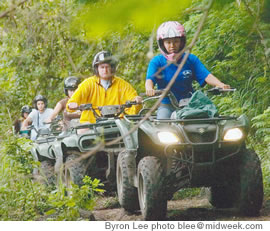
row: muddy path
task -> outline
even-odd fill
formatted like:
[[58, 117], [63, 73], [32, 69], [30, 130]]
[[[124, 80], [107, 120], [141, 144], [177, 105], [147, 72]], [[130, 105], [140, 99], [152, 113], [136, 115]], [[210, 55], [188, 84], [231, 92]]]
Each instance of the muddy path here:
[[[229, 209], [216, 209], [211, 206], [205, 196], [198, 196], [188, 199], [177, 200], [169, 201], [168, 206], [167, 216], [166, 220], [171, 221], [270, 221], [270, 200], [264, 202], [263, 208], [262, 208], [260, 216], [256, 217], [245, 217], [239, 216], [235, 210]], [[100, 221], [141, 221], [142, 217], [139, 211], [135, 213], [131, 214], [124, 211], [119, 205], [116, 197], [102, 197], [98, 199], [97, 204], [93, 213], [95, 220]]]

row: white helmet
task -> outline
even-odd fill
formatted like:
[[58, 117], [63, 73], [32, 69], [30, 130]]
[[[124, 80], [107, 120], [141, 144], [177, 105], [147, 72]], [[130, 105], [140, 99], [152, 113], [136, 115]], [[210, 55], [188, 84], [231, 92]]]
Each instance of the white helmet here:
[[184, 26], [179, 23], [176, 21], [169, 21], [162, 23], [159, 27], [157, 31], [157, 40], [159, 48], [161, 52], [165, 57], [167, 59], [171, 61], [175, 60], [174, 59], [175, 53], [171, 54], [169, 54], [164, 46], [163, 40], [167, 38], [172, 38], [179, 37], [181, 40], [181, 46], [179, 51], [181, 51], [185, 46], [186, 42], [186, 38]]

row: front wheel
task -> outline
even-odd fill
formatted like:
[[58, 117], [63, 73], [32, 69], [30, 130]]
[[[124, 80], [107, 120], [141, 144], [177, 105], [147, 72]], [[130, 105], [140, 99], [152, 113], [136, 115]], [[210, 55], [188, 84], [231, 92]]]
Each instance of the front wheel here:
[[210, 189], [210, 195], [209, 202], [216, 208], [232, 208], [235, 200], [234, 190], [233, 189], [235, 185], [233, 184], [229, 184], [228, 182], [228, 184], [220, 186], [212, 186]]
[[253, 151], [245, 149], [242, 149], [240, 155], [240, 161], [237, 169], [231, 170], [235, 173], [222, 185], [216, 186], [211, 186], [211, 193], [210, 202], [214, 207], [219, 208], [236, 208], [242, 215], [249, 216], [254, 216], [258, 215], [262, 206], [263, 198], [263, 186], [261, 166], [260, 161], [256, 153]]
[[117, 192], [120, 205], [127, 211], [132, 212], [139, 209], [139, 207], [138, 196], [136, 187], [132, 186], [129, 181], [128, 174], [128, 165], [125, 158], [126, 151], [122, 151], [118, 156], [117, 163], [117, 176], [116, 174], [117, 180]]
[[79, 156], [74, 154], [71, 154], [67, 156], [66, 161], [68, 164], [65, 168], [65, 183], [67, 187], [67, 188], [71, 188], [71, 182], [80, 186], [83, 184], [83, 181], [82, 181], [86, 172], [86, 161], [84, 160], [77, 161], [76, 159], [80, 157]]
[[240, 167], [240, 175], [239, 194], [239, 198], [236, 206], [243, 215], [250, 216], [254, 216], [259, 215], [260, 210], [262, 206], [263, 200], [263, 185], [261, 165], [260, 161], [256, 153], [250, 150], [244, 149], [242, 152]]
[[158, 158], [151, 156], [147, 156], [142, 159], [139, 163], [137, 176], [138, 182], [138, 194], [140, 207], [142, 214], [144, 220], [162, 220], [166, 217], [167, 209], [167, 199], [164, 188], [165, 188], [165, 172], [160, 160]]
[[40, 164], [41, 171], [41, 175], [43, 175], [45, 179], [46, 184], [50, 185], [54, 185], [56, 182], [56, 176], [54, 172], [54, 165], [52, 161], [50, 160], [43, 160], [45, 161], [41, 161], [41, 166]]

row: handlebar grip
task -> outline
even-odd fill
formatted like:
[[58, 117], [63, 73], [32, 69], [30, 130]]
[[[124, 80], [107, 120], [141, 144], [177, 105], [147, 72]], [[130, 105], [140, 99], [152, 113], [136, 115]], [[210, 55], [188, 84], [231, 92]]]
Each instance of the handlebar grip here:
[[126, 104], [129, 104], [134, 105], [139, 104], [135, 101], [126, 101]]
[[128, 108], [132, 106], [132, 105], [136, 105], [139, 104], [135, 101], [126, 101], [125, 105], [123, 105], [123, 106]]
[[[158, 96], [162, 94], [164, 91], [165, 90], [155, 90], [155, 92], [154, 96]], [[149, 96], [145, 93], [140, 93], [140, 96], [144, 97], [147, 96]]]
[[230, 88], [228, 89], [223, 89], [220, 91], [225, 92], [232, 92], [236, 91], [236, 88]]
[[76, 109], [74, 110], [81, 110], [79, 111], [88, 110], [94, 109], [92, 107], [92, 104], [82, 104]]
[[208, 90], [207, 91], [207, 92], [215, 94], [218, 94], [224, 92], [232, 92], [236, 91], [236, 88], [222, 89], [224, 88], [215, 87], [213, 88], [212, 88]]
[[140, 93], [139, 95], [143, 97], [147, 96], [146, 93]]

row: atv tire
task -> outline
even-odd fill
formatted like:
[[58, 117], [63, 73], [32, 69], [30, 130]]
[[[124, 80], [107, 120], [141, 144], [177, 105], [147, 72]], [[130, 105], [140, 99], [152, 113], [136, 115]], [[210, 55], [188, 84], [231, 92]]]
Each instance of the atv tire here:
[[118, 156], [117, 163], [116, 177], [117, 183], [117, 192], [120, 205], [127, 211], [132, 212], [139, 209], [139, 204], [138, 197], [137, 188], [131, 185], [129, 181], [128, 174], [128, 164], [127, 164], [125, 159], [126, 151], [122, 151]]
[[233, 183], [232, 185], [220, 186], [212, 186], [210, 189], [210, 195], [209, 202], [216, 208], [231, 208], [234, 206], [235, 198], [234, 192], [232, 188], [234, 185]]
[[243, 149], [241, 154], [240, 173], [239, 195], [236, 207], [242, 215], [249, 216], [258, 216], [263, 202], [263, 183], [261, 165], [259, 158], [255, 152], [247, 149]]
[[249, 216], [257, 216], [262, 206], [263, 198], [263, 188], [262, 173], [261, 168], [260, 161], [256, 153], [253, 151], [245, 149], [242, 149], [240, 156], [240, 162], [238, 166], [238, 170], [234, 171], [236, 175], [230, 177], [230, 181], [226, 182], [226, 185], [218, 186], [212, 186], [211, 189], [210, 202], [214, 207], [219, 208], [236, 208], [242, 215]]
[[56, 175], [54, 173], [54, 167], [53, 163], [49, 160], [43, 160], [45, 161], [41, 161], [41, 166], [40, 164], [41, 171], [41, 175], [45, 177], [45, 182], [49, 185], [54, 185], [56, 182]]
[[164, 190], [165, 184], [165, 174], [164, 169], [159, 159], [153, 156], [148, 156], [140, 160], [138, 167], [137, 180], [138, 178], [138, 194], [140, 207], [142, 215], [144, 220], [163, 220], [166, 218], [167, 208], [167, 198]]
[[[67, 188], [71, 188], [71, 182], [78, 185], [78, 186], [82, 186], [84, 177], [86, 172], [86, 161], [84, 160], [82, 160], [78, 162], [77, 161], [73, 162], [70, 166], [66, 166], [65, 169], [65, 183]], [[66, 163], [76, 160], [80, 156], [73, 154], [69, 154], [66, 159]]]

